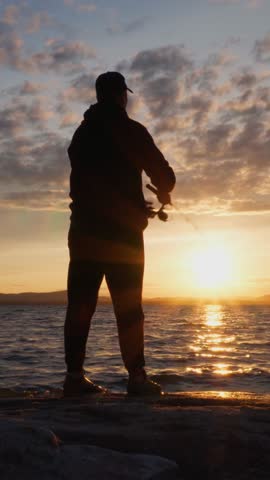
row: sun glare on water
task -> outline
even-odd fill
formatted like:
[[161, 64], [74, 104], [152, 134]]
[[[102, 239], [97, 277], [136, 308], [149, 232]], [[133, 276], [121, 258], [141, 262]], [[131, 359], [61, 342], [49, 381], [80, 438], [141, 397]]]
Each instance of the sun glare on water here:
[[222, 290], [229, 286], [232, 279], [232, 256], [227, 248], [223, 246], [217, 246], [213, 245], [199, 250], [192, 255], [192, 267], [193, 277], [195, 285], [201, 289], [212, 290]]

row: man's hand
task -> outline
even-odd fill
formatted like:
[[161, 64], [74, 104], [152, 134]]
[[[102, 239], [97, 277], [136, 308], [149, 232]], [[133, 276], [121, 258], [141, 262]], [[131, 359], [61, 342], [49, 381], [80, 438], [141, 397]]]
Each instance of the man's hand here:
[[171, 204], [171, 199], [170, 194], [166, 192], [162, 192], [158, 191], [156, 187], [155, 187], [150, 184], [148, 184], [145, 186], [157, 196], [158, 200], [162, 205]]
[[159, 192], [158, 190], [157, 194], [157, 198], [158, 200], [162, 205], [171, 204], [171, 198], [169, 193], [165, 192]]

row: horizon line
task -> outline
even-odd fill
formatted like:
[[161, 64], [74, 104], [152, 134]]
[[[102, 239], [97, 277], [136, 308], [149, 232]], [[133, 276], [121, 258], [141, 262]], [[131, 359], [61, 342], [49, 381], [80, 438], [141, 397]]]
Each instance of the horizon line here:
[[[167, 295], [151, 296], [144, 296], [142, 301], [156, 301], [172, 303], [182, 302], [201, 303], [209, 302], [210, 303], [241, 303], [245, 302], [258, 303], [270, 303], [270, 293], [259, 296], [244, 296], [218, 295], [184, 296], [171, 296]], [[29, 297], [33, 296], [33, 302], [37, 296], [42, 297], [52, 297], [51, 299], [47, 298], [47, 303], [65, 303], [63, 297], [67, 295], [67, 290], [55, 290], [53, 291], [38, 292], [32, 291], [28, 291], [12, 293], [4, 293], [0, 292], [0, 303], [10, 298], [14, 299], [23, 297], [28, 297], [28, 302], [31, 301]], [[110, 300], [111, 298], [109, 294], [99, 295], [99, 300]], [[61, 297], [63, 298], [57, 298], [57, 296]]]

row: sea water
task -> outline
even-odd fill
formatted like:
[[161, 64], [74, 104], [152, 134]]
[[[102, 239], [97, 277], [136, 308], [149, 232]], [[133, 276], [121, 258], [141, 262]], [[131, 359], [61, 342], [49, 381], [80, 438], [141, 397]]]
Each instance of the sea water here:
[[[270, 306], [234, 306], [212, 305], [184, 306], [153, 303], [145, 305], [145, 350], [147, 369], [150, 376], [161, 384], [166, 392], [205, 391], [218, 391], [270, 393]], [[16, 392], [49, 392], [61, 388], [65, 371], [63, 341], [63, 329], [65, 314], [65, 306], [16, 306], [0, 306], [0, 393], [6, 389], [10, 389]], [[87, 347], [87, 356], [84, 368], [92, 379], [116, 392], [125, 391], [127, 376], [120, 356], [115, 318], [111, 305], [100, 304], [93, 319]]]

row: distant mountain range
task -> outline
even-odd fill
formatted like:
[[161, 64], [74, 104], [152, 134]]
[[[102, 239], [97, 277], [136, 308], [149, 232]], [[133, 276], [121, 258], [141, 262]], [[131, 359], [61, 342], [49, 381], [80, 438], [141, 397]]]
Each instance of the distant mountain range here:
[[[246, 304], [263, 305], [270, 305], [270, 295], [264, 295], [266, 296], [252, 298], [246, 297], [224, 298], [204, 298], [182, 297], [167, 297], [145, 298], [143, 303], [156, 303], [165, 304], [170, 303], [184, 305], [191, 305], [200, 303], [205, 304], [238, 304], [242, 305]], [[67, 303], [67, 293], [65, 289], [64, 291], [46, 292], [30, 292], [13, 294], [9, 293], [6, 294], [0, 293], [0, 304], [5, 305], [34, 305], [38, 304], [43, 305], [63, 305]], [[111, 301], [109, 297], [102, 296], [98, 298], [100, 303], [110, 303]]]
[[67, 291], [57, 291], [55, 292], [30, 292], [14, 294], [10, 293], [4, 294], [0, 292], [0, 304], [65, 304], [67, 301]]

